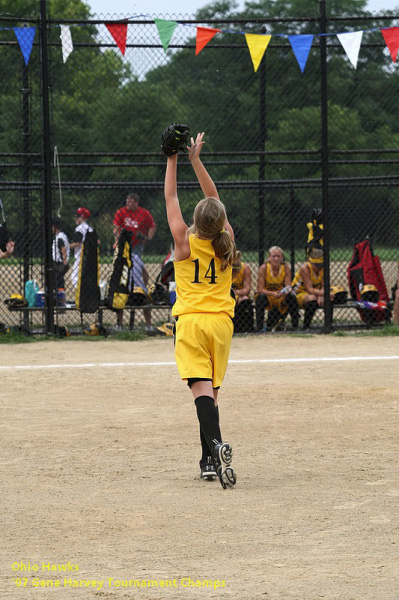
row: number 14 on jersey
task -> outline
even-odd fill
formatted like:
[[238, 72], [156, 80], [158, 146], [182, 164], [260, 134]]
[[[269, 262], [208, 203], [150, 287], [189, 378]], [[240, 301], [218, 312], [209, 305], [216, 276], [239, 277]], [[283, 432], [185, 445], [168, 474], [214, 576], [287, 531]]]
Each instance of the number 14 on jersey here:
[[[210, 262], [207, 270], [203, 277], [208, 280], [208, 284], [216, 284], [216, 278], [217, 280], [214, 257]], [[190, 283], [196, 284], [204, 282], [200, 280], [200, 275], [202, 276], [199, 271], [200, 271], [199, 266], [199, 258], [192, 261], [195, 267], [194, 280]]]

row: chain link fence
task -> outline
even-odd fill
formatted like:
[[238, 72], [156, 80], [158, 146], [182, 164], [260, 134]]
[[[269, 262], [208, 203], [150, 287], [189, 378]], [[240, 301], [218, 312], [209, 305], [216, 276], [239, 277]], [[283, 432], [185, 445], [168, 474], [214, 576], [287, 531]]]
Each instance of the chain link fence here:
[[[25, 282], [34, 280], [44, 292], [51, 264], [45, 262], [49, 204], [45, 202], [46, 148], [51, 150], [51, 217], [58, 217], [69, 240], [74, 241], [77, 207], [85, 207], [92, 213], [88, 221], [96, 230], [99, 240], [100, 281], [103, 288], [112, 271], [115, 238], [114, 217], [130, 192], [136, 194], [142, 207], [150, 212], [156, 224], [155, 236], [144, 245], [143, 261], [148, 275], [147, 287], [156, 282], [172, 242], [166, 219], [163, 194], [165, 161], [160, 151], [160, 132], [171, 122], [187, 122], [192, 132], [207, 131], [203, 160], [216, 183], [235, 231], [237, 246], [252, 271], [252, 300], [256, 292], [259, 265], [266, 260], [270, 246], [281, 246], [294, 274], [306, 259], [307, 225], [312, 209], [328, 207], [328, 234], [325, 241], [331, 285], [348, 288], [347, 270], [356, 243], [370, 237], [380, 260], [388, 293], [397, 281], [398, 240], [399, 126], [396, 115], [399, 79], [380, 33], [370, 35], [363, 41], [357, 70], [353, 69], [335, 35], [327, 38], [327, 60], [324, 66], [320, 58], [321, 37], [315, 36], [303, 75], [286, 37], [273, 37], [258, 71], [254, 71], [244, 36], [232, 32], [262, 33], [265, 24], [269, 34], [318, 32], [318, 19], [262, 19], [196, 21], [185, 15], [164, 17], [179, 21], [168, 49], [165, 53], [154, 22], [146, 18], [129, 21], [125, 55], [121, 54], [105, 24], [122, 16], [104, 15], [91, 20], [59, 21], [50, 18], [46, 28], [50, 134], [47, 140], [43, 137], [43, 60], [37, 31], [27, 65], [12, 28], [23, 24], [1, 16], [0, 69], [3, 84], [0, 158], [2, 171], [0, 194], [8, 230], [16, 245], [12, 255], [1, 260], [0, 320], [7, 325], [21, 325], [38, 331], [50, 328], [46, 310], [17, 310], [5, 302], [14, 294], [25, 295]], [[190, 223], [194, 205], [202, 197], [187, 158], [179, 160], [179, 195], [185, 219]], [[361, 16], [328, 20], [327, 33], [392, 26], [393, 17]], [[370, 326], [361, 310], [352, 303], [332, 310], [333, 328]], [[143, 328], [149, 320], [141, 309], [123, 314], [103, 309], [101, 316], [104, 325]], [[97, 315], [83, 314], [57, 306], [56, 295], [53, 322], [73, 328], [99, 320]], [[215, 37], [198, 56], [194, 56], [196, 24], [230, 30]], [[328, 141], [322, 137], [322, 69], [327, 68]], [[171, 319], [171, 306], [155, 306], [151, 299], [150, 325], [157, 326]], [[74, 259], [72, 250], [65, 279], [66, 306], [73, 307], [76, 292], [71, 280]], [[59, 24], [71, 27], [72, 43], [67, 61], [63, 62]], [[312, 320], [312, 328], [326, 329], [326, 315], [319, 309]], [[26, 19], [28, 25], [40, 27], [40, 20]], [[323, 161], [323, 151], [328, 153], [327, 173]], [[327, 177], [328, 199], [322, 192]]]

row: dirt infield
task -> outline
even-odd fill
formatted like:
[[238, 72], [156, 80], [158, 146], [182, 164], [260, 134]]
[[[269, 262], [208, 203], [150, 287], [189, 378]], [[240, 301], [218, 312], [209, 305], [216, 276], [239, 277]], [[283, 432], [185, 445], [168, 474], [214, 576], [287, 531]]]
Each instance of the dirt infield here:
[[398, 600], [398, 512], [399, 490], [398, 467], [398, 357], [398, 338], [313, 337], [309, 338], [255, 336], [234, 339], [227, 378], [220, 394], [221, 423], [225, 438], [234, 445], [237, 488], [223, 491], [218, 482], [202, 482], [198, 475], [199, 443], [194, 407], [185, 384], [179, 380], [173, 361], [172, 339], [153, 339], [142, 342], [78, 342], [72, 340], [2, 347], [1, 376], [1, 448], [2, 516], [0, 597], [9, 599], [86, 598], [285, 600]]

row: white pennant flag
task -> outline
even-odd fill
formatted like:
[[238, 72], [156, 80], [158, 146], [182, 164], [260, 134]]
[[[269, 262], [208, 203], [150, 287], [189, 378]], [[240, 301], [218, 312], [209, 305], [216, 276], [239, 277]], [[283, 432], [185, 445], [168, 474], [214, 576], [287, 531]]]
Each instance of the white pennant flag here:
[[356, 70], [360, 48], [363, 34], [363, 31], [358, 31], [356, 32], [352, 32], [346, 33], [336, 34], [346, 53], [350, 61]]
[[60, 35], [62, 45], [62, 49], [63, 61], [65, 63], [73, 49], [73, 44], [70, 30], [69, 26], [59, 25], [61, 30]]

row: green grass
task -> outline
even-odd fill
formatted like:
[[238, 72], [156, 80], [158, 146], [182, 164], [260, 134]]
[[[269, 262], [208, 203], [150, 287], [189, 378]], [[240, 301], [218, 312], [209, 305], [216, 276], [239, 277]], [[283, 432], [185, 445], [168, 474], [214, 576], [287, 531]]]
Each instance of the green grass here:
[[0, 344], [11, 344], [28, 343], [32, 343], [40, 340], [34, 336], [28, 336], [24, 334], [17, 332], [12, 332], [8, 333], [0, 333]]
[[[102, 336], [72, 335], [71, 337], [61, 338], [55, 336], [41, 335], [34, 335], [28, 336], [20, 332], [13, 331], [9, 333], [0, 333], [0, 344], [12, 344], [31, 343], [47, 341], [54, 342], [67, 342], [74, 341], [95, 342], [111, 340], [132, 342], [153, 339], [148, 337], [143, 331], [125, 331], [112, 333], [107, 337]], [[382, 337], [399, 336], [399, 326], [390, 325], [386, 325], [375, 329], [346, 331], [342, 330], [336, 331], [330, 334], [333, 337]], [[313, 333], [289, 332], [285, 333], [281, 332], [278, 336], [285, 336], [308, 339], [314, 337], [314, 335], [324, 335], [317, 332]], [[239, 334], [234, 337], [246, 337], [246, 334]]]
[[94, 342], [111, 340], [124, 341], [139, 341], [149, 339], [144, 332], [128, 331], [121, 332], [113, 333], [107, 337], [101, 336], [77, 335], [73, 335], [69, 337], [61, 338], [49, 335], [26, 335], [20, 332], [0, 333], [0, 344], [12, 344], [31, 343], [47, 341], [52, 342], [66, 342], [75, 341]]
[[399, 336], [399, 326], [391, 325], [386, 325], [381, 328], [367, 330], [359, 332], [358, 331], [358, 335], [365, 336], [381, 337], [392, 336]]
[[121, 331], [123, 332], [118, 332], [111, 335], [110, 339], [121, 341], [138, 341], [151, 339], [143, 332], [127, 331]]
[[384, 326], [376, 328], [358, 330], [344, 331], [340, 330], [332, 333], [333, 337], [346, 337], [350, 336], [363, 337], [378, 337], [399, 336], [399, 326], [391, 325], [384, 325]]

